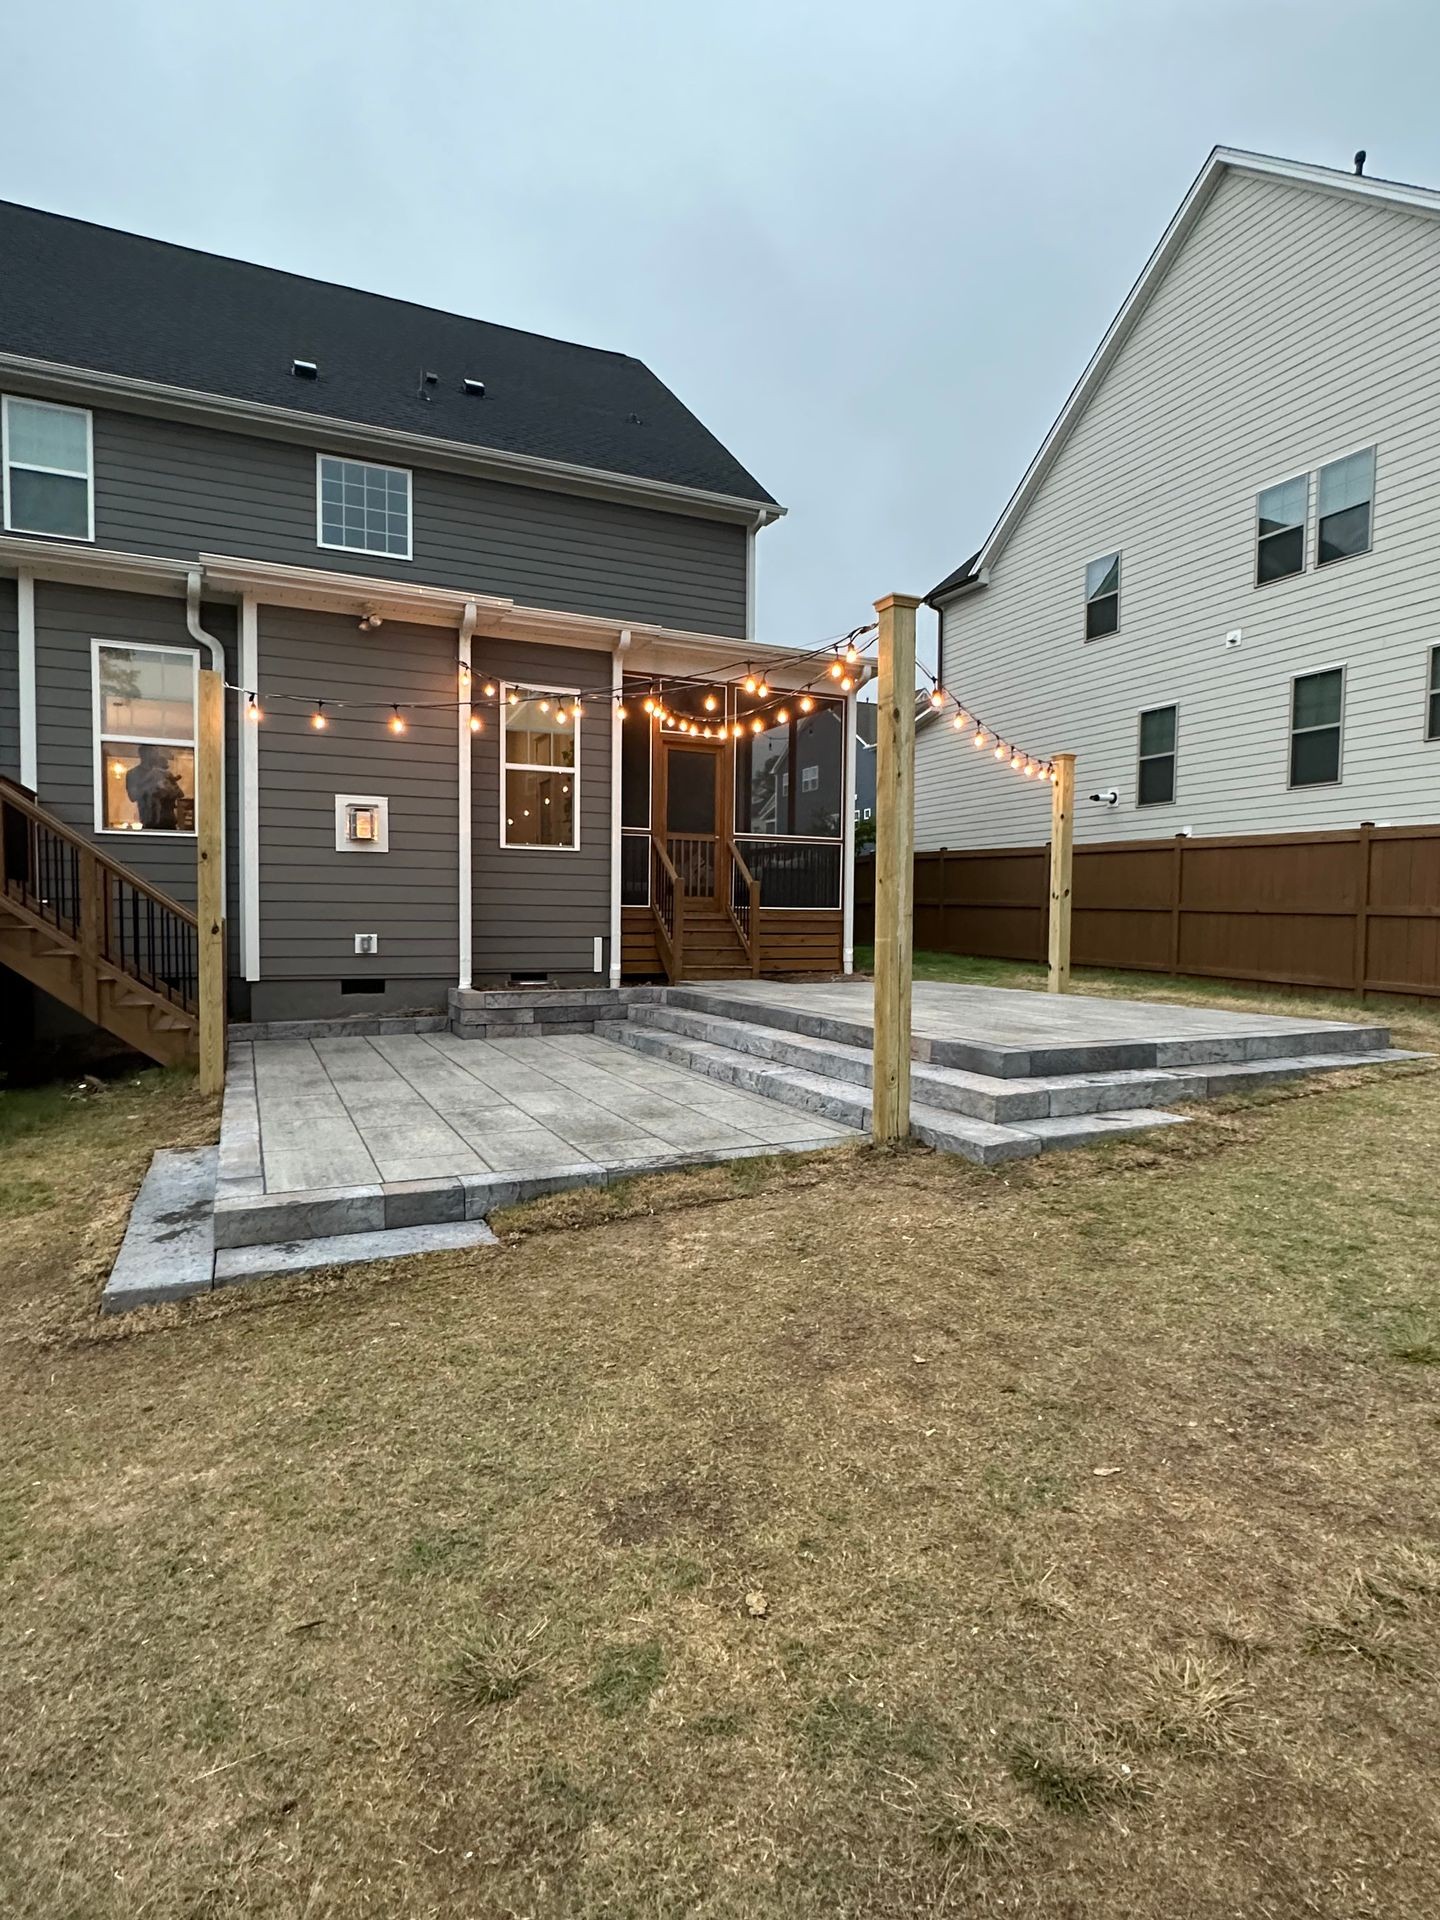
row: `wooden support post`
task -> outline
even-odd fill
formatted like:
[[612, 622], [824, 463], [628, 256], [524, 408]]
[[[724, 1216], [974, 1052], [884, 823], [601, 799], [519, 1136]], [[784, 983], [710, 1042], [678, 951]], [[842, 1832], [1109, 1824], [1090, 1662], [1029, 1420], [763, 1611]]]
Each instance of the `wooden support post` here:
[[199, 673], [199, 695], [196, 790], [199, 1047], [199, 1082], [202, 1093], [222, 1092], [225, 1078], [225, 969], [222, 861], [222, 791], [224, 692], [222, 676], [209, 668]]
[[1052, 824], [1050, 850], [1050, 881], [1048, 931], [1048, 992], [1067, 993], [1070, 984], [1073, 865], [1073, 831], [1075, 754], [1064, 752], [1052, 755], [1056, 777], [1052, 784]]
[[910, 1133], [912, 963], [913, 959], [915, 659], [916, 611], [921, 602], [911, 595], [891, 594], [877, 602], [878, 634], [874, 976], [874, 1028], [872, 1086], [872, 1138], [878, 1145], [907, 1141]]

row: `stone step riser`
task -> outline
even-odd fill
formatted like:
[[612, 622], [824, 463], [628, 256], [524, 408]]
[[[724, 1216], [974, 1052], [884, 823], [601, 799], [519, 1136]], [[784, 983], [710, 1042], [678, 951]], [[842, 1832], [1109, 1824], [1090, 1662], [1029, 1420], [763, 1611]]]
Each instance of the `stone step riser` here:
[[[968, 1042], [917, 1037], [911, 1050], [914, 1060], [1000, 1079], [1047, 1078], [1115, 1072], [1159, 1071], [1295, 1057], [1299, 1054], [1371, 1053], [1384, 1050], [1390, 1042], [1387, 1028], [1358, 1026], [1182, 1040], [1078, 1042], [1064, 1047], [1003, 1048]], [[721, 994], [681, 985], [662, 989], [656, 997], [663, 1004], [766, 1026], [835, 1044], [871, 1048], [871, 1029], [867, 1024], [807, 1013], [757, 1000], [727, 999]]]
[[[912, 1067], [912, 1095], [915, 1102], [994, 1124], [1007, 1125], [1031, 1119], [1163, 1106], [1173, 1100], [1198, 1097], [1179, 1076], [1157, 1074], [1072, 1077], [1049, 1087], [1015, 1086], [996, 1078], [983, 1085], [965, 1085], [949, 1070], [938, 1070], [917, 1062]], [[630, 1020], [651, 1028], [709, 1042], [773, 1063], [819, 1074], [868, 1090], [873, 1085], [870, 1049], [847, 1048], [835, 1042], [817, 1042], [774, 1028], [657, 1003], [631, 1009]]]

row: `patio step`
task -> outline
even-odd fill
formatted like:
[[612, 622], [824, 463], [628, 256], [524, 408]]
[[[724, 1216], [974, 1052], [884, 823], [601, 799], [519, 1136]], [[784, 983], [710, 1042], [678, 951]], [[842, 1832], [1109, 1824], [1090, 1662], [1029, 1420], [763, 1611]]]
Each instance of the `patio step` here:
[[[705, 1039], [690, 1037], [639, 1018], [607, 1025], [603, 1037], [643, 1055], [862, 1130], [870, 1126], [870, 1086]], [[911, 1111], [912, 1135], [923, 1144], [986, 1165], [1032, 1156], [1046, 1149], [1073, 1146], [1181, 1121], [1182, 1117], [1147, 1107], [1055, 1117], [1038, 1116], [1008, 1127], [931, 1104], [917, 1085]]]
[[[916, 1061], [912, 1065], [912, 1099], [950, 1113], [998, 1124], [1010, 1124], [1033, 1119], [1162, 1106], [1174, 1100], [1199, 1097], [1178, 1074], [1119, 1070], [1105, 1074], [1056, 1076], [1010, 1080]], [[867, 1090], [873, 1085], [871, 1047], [813, 1038], [750, 1020], [692, 1010], [666, 1002], [633, 1006], [629, 1011], [630, 1022], [695, 1040], [708, 1041], [756, 1059], [811, 1072]]]
[[[1012, 1081], [1126, 1072], [1177, 1073], [1183, 1070], [1346, 1053], [1391, 1055], [1387, 1027], [1323, 1022], [1310, 1029], [1298, 1023], [1279, 1031], [1238, 1031], [1168, 1038], [1078, 1038], [1072, 1042], [1031, 1041], [1020, 1044], [916, 1035], [912, 1053], [922, 1063]], [[814, 1012], [717, 988], [681, 985], [661, 989], [658, 998], [665, 1005], [767, 1027], [840, 1046], [871, 1049], [869, 1021]]]

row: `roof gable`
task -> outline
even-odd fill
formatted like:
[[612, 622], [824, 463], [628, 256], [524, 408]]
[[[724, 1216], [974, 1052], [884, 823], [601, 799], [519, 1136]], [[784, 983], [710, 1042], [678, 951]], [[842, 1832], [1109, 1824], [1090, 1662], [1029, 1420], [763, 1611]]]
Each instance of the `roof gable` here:
[[[303, 416], [415, 436], [774, 507], [771, 496], [656, 376], [638, 360], [0, 201], [0, 352], [90, 372], [127, 377]], [[316, 362], [317, 378], [297, 380], [290, 369], [295, 358]], [[464, 391], [465, 379], [484, 381], [483, 398]]]
[[1219, 146], [1213, 150], [1125, 300], [982, 548], [930, 590], [926, 601], [934, 605], [984, 581], [1179, 254], [1224, 177], [1230, 173], [1276, 178], [1313, 190], [1375, 202], [1440, 219], [1440, 191], [1403, 184]]

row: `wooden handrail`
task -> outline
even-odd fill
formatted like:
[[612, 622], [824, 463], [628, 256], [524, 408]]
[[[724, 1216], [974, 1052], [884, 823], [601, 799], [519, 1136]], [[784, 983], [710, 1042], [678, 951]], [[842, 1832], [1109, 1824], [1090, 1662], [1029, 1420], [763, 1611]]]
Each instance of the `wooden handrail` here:
[[194, 928], [197, 924], [195, 914], [121, 862], [99, 849], [81, 833], [70, 827], [30, 798], [27, 790], [7, 776], [0, 775], [0, 804], [23, 814], [56, 838], [74, 847], [84, 860], [92, 860], [109, 875], [124, 882]]
[[669, 979], [673, 984], [682, 978], [684, 942], [684, 888], [679, 874], [660, 837], [652, 831], [650, 837], [652, 860], [650, 896], [658, 949]]
[[[758, 978], [760, 971], [760, 887], [733, 837], [727, 837], [726, 845], [729, 868], [725, 893], [725, 903], [732, 922], [745, 948], [752, 978]], [[746, 902], [743, 914], [737, 911], [735, 897], [737, 880], [746, 888]]]

